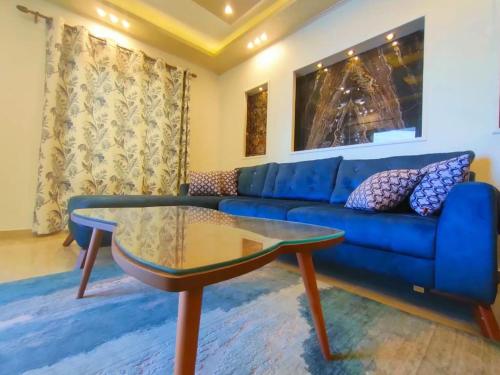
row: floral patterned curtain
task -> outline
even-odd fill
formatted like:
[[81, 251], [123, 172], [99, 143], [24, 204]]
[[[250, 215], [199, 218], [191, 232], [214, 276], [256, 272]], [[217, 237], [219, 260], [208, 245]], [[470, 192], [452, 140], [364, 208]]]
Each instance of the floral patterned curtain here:
[[49, 27], [46, 50], [45, 96], [33, 231], [38, 234], [47, 234], [63, 229], [67, 222], [67, 202], [70, 197], [76, 195], [121, 194], [176, 194], [181, 183], [185, 182], [188, 163], [189, 126], [190, 75], [186, 70], [169, 68], [161, 58], [153, 61], [140, 52], [129, 51], [115, 45], [110, 41], [105, 42], [89, 35], [88, 31], [82, 27], [71, 28], [64, 25], [63, 20], [58, 20]]

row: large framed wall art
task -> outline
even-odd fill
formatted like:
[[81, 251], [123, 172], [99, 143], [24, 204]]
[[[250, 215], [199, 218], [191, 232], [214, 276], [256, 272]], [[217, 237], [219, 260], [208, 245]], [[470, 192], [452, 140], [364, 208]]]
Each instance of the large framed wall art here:
[[390, 31], [339, 53], [316, 62], [295, 72], [295, 109], [293, 151], [373, 143], [385, 143], [405, 141], [422, 137], [422, 98], [424, 55], [424, 20], [420, 19]]

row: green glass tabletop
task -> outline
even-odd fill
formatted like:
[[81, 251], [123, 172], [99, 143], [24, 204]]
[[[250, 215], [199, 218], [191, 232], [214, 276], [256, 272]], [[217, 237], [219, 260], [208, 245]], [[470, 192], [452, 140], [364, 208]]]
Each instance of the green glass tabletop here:
[[121, 250], [136, 261], [149, 267], [176, 275], [198, 272], [236, 263], [262, 255], [286, 244], [299, 244], [339, 238], [345, 235], [343, 231], [326, 227], [276, 220], [261, 219], [229, 215], [215, 210], [186, 206], [165, 206], [160, 207], [126, 208], [95, 208], [74, 210], [72, 214], [73, 221], [92, 226], [93, 223], [115, 226], [114, 233], [114, 240]]

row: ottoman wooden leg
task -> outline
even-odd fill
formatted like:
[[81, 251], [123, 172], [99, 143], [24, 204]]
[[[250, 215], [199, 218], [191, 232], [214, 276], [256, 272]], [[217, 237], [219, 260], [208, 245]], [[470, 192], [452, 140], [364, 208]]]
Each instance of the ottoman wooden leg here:
[[82, 298], [85, 292], [86, 287], [99, 249], [101, 244], [102, 238], [104, 233], [102, 230], [94, 228], [93, 231], [91, 241], [88, 249], [86, 253], [86, 258], [79, 289], [77, 294], [77, 298]]
[[74, 238], [72, 234], [70, 232], [64, 241], [63, 244], [64, 247], [68, 247], [74, 240]]

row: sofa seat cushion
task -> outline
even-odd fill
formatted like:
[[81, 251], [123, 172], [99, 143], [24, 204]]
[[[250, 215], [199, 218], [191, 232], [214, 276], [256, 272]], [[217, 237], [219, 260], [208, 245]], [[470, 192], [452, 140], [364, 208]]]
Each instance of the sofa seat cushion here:
[[269, 199], [261, 198], [239, 197], [237, 199], [231, 198], [227, 198], [221, 201], [219, 205], [219, 210], [226, 213], [235, 215], [256, 217], [280, 220], [286, 220], [288, 211], [294, 208], [304, 206], [311, 206], [318, 205], [319, 203], [307, 201], [295, 200]]
[[346, 208], [339, 205], [331, 205], [324, 204], [314, 207], [301, 207], [290, 210], [287, 216], [287, 220], [338, 228], [346, 231], [345, 239], [346, 243], [402, 254], [429, 259], [434, 259], [436, 230], [438, 221], [436, 217], [422, 217], [415, 214], [359, 211]]

